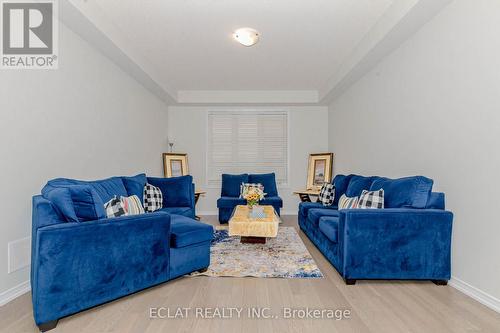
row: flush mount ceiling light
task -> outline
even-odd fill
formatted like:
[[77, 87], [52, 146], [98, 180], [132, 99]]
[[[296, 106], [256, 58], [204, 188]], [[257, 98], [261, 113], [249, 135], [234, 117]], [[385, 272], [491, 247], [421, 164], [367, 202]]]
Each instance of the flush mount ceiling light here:
[[259, 39], [260, 35], [258, 31], [254, 29], [250, 28], [241, 28], [236, 30], [233, 34], [234, 39], [244, 46], [251, 46], [257, 43]]

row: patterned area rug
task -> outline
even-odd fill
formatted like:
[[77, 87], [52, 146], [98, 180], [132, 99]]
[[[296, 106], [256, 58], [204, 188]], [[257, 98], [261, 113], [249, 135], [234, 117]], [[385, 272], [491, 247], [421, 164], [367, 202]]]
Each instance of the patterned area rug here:
[[211, 248], [211, 264], [207, 271], [203, 273], [194, 272], [190, 276], [231, 277], [264, 277], [287, 278], [322, 278], [323, 276], [316, 264], [297, 233], [293, 227], [280, 227], [277, 238], [268, 238], [266, 244], [244, 244], [240, 243], [240, 237], [236, 236], [228, 236], [227, 229], [216, 230]]

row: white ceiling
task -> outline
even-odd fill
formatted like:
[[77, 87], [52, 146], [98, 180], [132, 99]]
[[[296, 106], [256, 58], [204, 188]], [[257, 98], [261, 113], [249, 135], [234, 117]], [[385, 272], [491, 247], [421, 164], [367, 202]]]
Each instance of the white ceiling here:
[[[108, 56], [120, 58], [120, 63], [124, 62], [122, 54], [129, 58], [131, 63], [144, 73], [157, 87], [152, 89], [165, 91], [166, 99], [176, 103], [319, 103], [331, 91], [343, 83], [351, 72], [355, 72], [357, 64], [365, 62], [370, 52], [379, 57], [385, 52], [373, 52], [405, 17], [410, 17], [413, 9], [420, 6], [423, 12], [437, 3], [445, 3], [451, 0], [223, 0], [69, 0], [72, 4], [104, 37], [94, 44], [103, 44], [107, 38], [119, 51], [110, 52], [110, 45], [101, 47]], [[259, 43], [249, 48], [240, 45], [232, 39], [232, 33], [235, 29], [247, 26], [257, 29], [262, 34]], [[78, 15], [66, 15], [66, 23], [88, 35], [82, 27], [87, 25], [73, 22]], [[416, 27], [426, 19], [424, 14], [419, 20], [407, 20]], [[401, 34], [393, 39], [399, 43], [405, 37]], [[71, 12], [68, 6], [63, 6], [63, 12]], [[91, 39], [97, 40], [93, 31]]]
[[[339, 66], [387, 8], [393, 0], [151, 0], [147, 1], [127, 0], [95, 0], [104, 13], [128, 39], [157, 69], [174, 90], [319, 90], [335, 72]], [[249, 48], [241, 46], [232, 39], [232, 33], [235, 29], [246, 26], [253, 27], [261, 33], [262, 37], [258, 44]]]

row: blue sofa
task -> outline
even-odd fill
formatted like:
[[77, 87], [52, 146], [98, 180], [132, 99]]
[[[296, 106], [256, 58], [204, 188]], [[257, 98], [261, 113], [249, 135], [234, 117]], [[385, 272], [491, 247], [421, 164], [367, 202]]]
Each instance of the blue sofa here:
[[[444, 193], [432, 192], [433, 180], [421, 176], [392, 179], [380, 177], [365, 177], [357, 175], [337, 175], [333, 181], [335, 188], [335, 199], [332, 206], [325, 207], [316, 202], [304, 202], [299, 205], [298, 219], [300, 228], [338, 271], [347, 284], [353, 284], [360, 279], [381, 279], [432, 280], [435, 284], [445, 285], [450, 278], [451, 237], [453, 214], [445, 209], [445, 200]], [[340, 195], [345, 194], [350, 197], [359, 196], [363, 190], [377, 190], [383, 188], [385, 193], [385, 209], [357, 209], [337, 210]]]
[[240, 185], [243, 183], [259, 183], [263, 185], [266, 195], [264, 200], [260, 201], [260, 205], [272, 205], [279, 216], [280, 210], [283, 206], [283, 200], [278, 196], [278, 192], [274, 173], [270, 173], [268, 174], [240, 174], [238, 175], [222, 174], [221, 198], [218, 199], [217, 204], [219, 211], [219, 222], [223, 224], [228, 222], [234, 209], [238, 205], [245, 205], [247, 200], [240, 198]]
[[[31, 288], [34, 318], [36, 323], [43, 332], [56, 326], [58, 319], [181, 276], [188, 273], [208, 267], [210, 262], [210, 244], [213, 237], [213, 227], [194, 220], [194, 189], [191, 176], [171, 178], [152, 178], [142, 174], [134, 177], [117, 177], [96, 181], [83, 181], [59, 178], [49, 181], [42, 191], [42, 195], [33, 196]], [[106, 219], [103, 204], [116, 195], [128, 196], [135, 194], [142, 200], [145, 181], [161, 188], [163, 195], [163, 209], [152, 213]]]

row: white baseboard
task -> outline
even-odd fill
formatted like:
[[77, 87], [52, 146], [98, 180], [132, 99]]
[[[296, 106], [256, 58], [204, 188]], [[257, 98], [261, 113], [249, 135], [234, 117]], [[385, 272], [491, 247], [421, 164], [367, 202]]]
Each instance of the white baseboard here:
[[452, 287], [456, 289], [479, 302], [493, 310], [500, 313], [500, 300], [473, 286], [455, 277], [451, 277], [449, 284]]
[[5, 291], [0, 294], [0, 306], [2, 306], [13, 300], [18, 297], [30, 291], [30, 281], [28, 280], [10, 289]]

